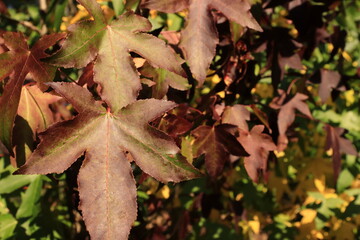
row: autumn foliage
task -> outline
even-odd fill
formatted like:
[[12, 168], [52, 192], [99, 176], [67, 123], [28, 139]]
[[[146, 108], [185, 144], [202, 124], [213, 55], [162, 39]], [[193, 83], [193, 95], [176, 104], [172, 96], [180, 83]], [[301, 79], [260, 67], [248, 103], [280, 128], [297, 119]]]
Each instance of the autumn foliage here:
[[35, 4], [0, 0], [1, 29], [0, 41], [0, 239], [356, 239], [360, 237], [360, 126], [360, 36], [359, 1], [257, 0], [76, 0], [45, 0]]

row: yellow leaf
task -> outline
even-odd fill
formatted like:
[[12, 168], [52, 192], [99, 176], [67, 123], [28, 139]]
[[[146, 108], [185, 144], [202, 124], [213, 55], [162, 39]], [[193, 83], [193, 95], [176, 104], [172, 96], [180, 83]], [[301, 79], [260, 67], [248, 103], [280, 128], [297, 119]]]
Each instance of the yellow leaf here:
[[352, 105], [355, 101], [355, 93], [353, 89], [349, 90], [344, 92], [344, 96], [346, 101], [346, 106], [348, 106]]
[[216, 73], [211, 79], [212, 83], [216, 84], [220, 82], [221, 80], [221, 79]]
[[156, 197], [159, 198], [164, 199], [168, 199], [170, 196], [170, 188], [166, 185], [164, 186], [156, 193]]
[[311, 209], [305, 209], [300, 212], [300, 214], [304, 217], [301, 219], [301, 223], [304, 224], [312, 223], [314, 220], [317, 214], [317, 212], [315, 210]]
[[343, 51], [342, 54], [343, 58], [349, 62], [353, 61], [352, 60], [351, 56], [345, 51]]
[[319, 192], [323, 193], [325, 190], [325, 176], [323, 175], [319, 178], [315, 178], [314, 181], [315, 186], [318, 190]]
[[260, 232], [260, 222], [257, 220], [252, 220], [254, 221], [249, 221], [248, 224], [252, 230], [255, 234], [259, 234]]

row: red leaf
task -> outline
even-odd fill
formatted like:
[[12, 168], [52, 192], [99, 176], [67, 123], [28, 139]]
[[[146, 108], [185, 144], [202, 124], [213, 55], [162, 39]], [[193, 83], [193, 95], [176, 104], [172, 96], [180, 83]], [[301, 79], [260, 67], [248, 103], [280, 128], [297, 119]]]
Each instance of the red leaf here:
[[341, 76], [340, 75], [338, 72], [324, 69], [321, 69], [321, 82], [319, 86], [319, 95], [323, 103], [327, 101], [330, 96], [332, 90], [336, 88], [338, 85], [340, 81]]
[[276, 149], [276, 145], [273, 142], [270, 136], [267, 134], [262, 133], [264, 129], [264, 125], [257, 125], [252, 128], [250, 132], [242, 130], [240, 130], [240, 135], [238, 138], [239, 142], [243, 145], [244, 149], [251, 155], [249, 157], [245, 157], [245, 167], [250, 178], [257, 182], [258, 179], [258, 175], [260, 171], [265, 173], [267, 166], [267, 162], [269, 151], [272, 151]]
[[0, 140], [6, 147], [11, 154], [13, 154], [11, 145], [12, 137], [12, 130], [18, 106], [23, 83], [27, 74], [30, 73], [35, 81], [42, 83], [52, 81], [55, 74], [56, 68], [40, 61], [40, 59], [49, 56], [45, 52], [45, 50], [57, 43], [56, 42], [65, 37], [65, 34], [55, 34], [43, 36], [30, 50], [22, 33], [7, 32], [3, 35], [6, 45], [10, 51], [0, 54], [0, 81], [6, 78], [12, 73], [14, 73], [4, 88], [4, 92], [0, 99]]
[[202, 154], [205, 154], [205, 162], [206, 168], [210, 176], [215, 177], [219, 175], [222, 172], [225, 162], [229, 160], [230, 153], [237, 156], [246, 156], [248, 155], [242, 146], [241, 146], [232, 133], [236, 128], [235, 126], [227, 124], [223, 124], [216, 126], [212, 127], [208, 126], [201, 126], [192, 131], [192, 135], [195, 137], [195, 141], [193, 144], [194, 153], [194, 157], [198, 157]]
[[279, 151], [283, 151], [286, 147], [288, 143], [288, 140], [286, 136], [286, 132], [289, 126], [294, 122], [295, 118], [295, 110], [299, 111], [305, 115], [310, 118], [312, 118], [308, 105], [304, 102], [308, 97], [307, 96], [303, 94], [297, 93], [292, 99], [280, 107], [280, 111], [278, 115], [278, 126], [279, 130], [278, 147]]

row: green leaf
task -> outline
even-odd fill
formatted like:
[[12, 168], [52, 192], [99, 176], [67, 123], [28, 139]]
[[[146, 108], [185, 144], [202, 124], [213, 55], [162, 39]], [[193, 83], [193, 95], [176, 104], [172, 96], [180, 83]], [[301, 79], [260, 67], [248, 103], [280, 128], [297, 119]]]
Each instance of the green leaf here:
[[22, 187], [31, 183], [37, 176], [30, 176], [32, 175], [26, 176], [18, 176], [10, 175], [0, 180], [0, 194], [7, 194], [11, 193], [16, 190]]
[[36, 177], [31, 183], [25, 193], [22, 197], [22, 201], [20, 206], [17, 211], [16, 216], [17, 219], [22, 218], [35, 217], [39, 214], [41, 210], [41, 206], [40, 202], [42, 186], [42, 176], [36, 176]]
[[89, 12], [94, 17], [94, 21], [83, 21], [70, 26], [69, 28], [70, 34], [60, 51], [49, 59], [50, 63], [67, 68], [71, 67], [82, 68], [95, 59], [94, 70], [94, 81], [98, 83], [102, 86], [102, 90], [101, 94], [103, 99], [110, 107], [113, 113], [119, 112], [121, 108], [135, 101], [141, 86], [139, 77], [129, 53], [130, 51], [135, 52], [148, 60], [149, 63], [153, 65], [184, 76], [185, 74], [181, 67], [183, 60], [175, 54], [166, 46], [164, 41], [143, 32], [151, 30], [151, 25], [148, 20], [131, 12], [127, 12], [109, 24], [103, 14], [99, 5], [95, 0], [82, 1], [78, 0]]
[[354, 177], [348, 169], [343, 169], [345, 170], [342, 170], [338, 178], [337, 183], [337, 190], [338, 192], [342, 192], [351, 185], [354, 179]]
[[13, 237], [15, 228], [16, 228], [17, 222], [15, 218], [10, 214], [3, 214], [5, 215], [0, 215], [0, 239], [4, 240]]

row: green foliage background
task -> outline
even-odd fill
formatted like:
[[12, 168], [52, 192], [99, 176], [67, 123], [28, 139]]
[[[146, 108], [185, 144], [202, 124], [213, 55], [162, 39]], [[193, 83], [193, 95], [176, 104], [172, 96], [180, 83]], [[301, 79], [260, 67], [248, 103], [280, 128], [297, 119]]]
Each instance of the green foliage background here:
[[[318, 96], [319, 83], [296, 81], [290, 89], [293, 93], [297, 91], [306, 92], [310, 97], [307, 102], [315, 120], [297, 117], [292, 130], [296, 136], [284, 152], [275, 152], [270, 159], [268, 176], [257, 184], [250, 180], [243, 166], [241, 160], [227, 166], [222, 175], [215, 180], [206, 177], [173, 185], [163, 185], [148, 177], [138, 188], [138, 217], [129, 239], [206, 239], [360, 239], [360, 158], [352, 155], [342, 154], [342, 165], [339, 177], [335, 183], [332, 165], [332, 150], [325, 150], [326, 134], [324, 127], [328, 124], [346, 129], [344, 137], [350, 140], [356, 148], [360, 150], [360, 96], [360, 1], [333, 1], [333, 6], [320, 17], [325, 19], [327, 31], [331, 34], [336, 30], [345, 33], [344, 43], [334, 47], [329, 38], [317, 43], [308, 60], [302, 59], [303, 70], [289, 69], [279, 87], [286, 91], [295, 78], [310, 78], [321, 69], [333, 70], [340, 73], [345, 82], [344, 88], [340, 91], [334, 90], [331, 98], [323, 105]], [[2, 155], [0, 159], [0, 239], [86, 239], [87, 233], [79, 212], [76, 208], [78, 197], [73, 185], [77, 166], [73, 166], [63, 174], [43, 176], [12, 176], [15, 169], [10, 163], [10, 158]], [[8, 31], [22, 31], [28, 38], [31, 45], [44, 33], [64, 31], [68, 24], [87, 17], [86, 12], [77, 8], [75, 2], [64, 0], [55, 0], [47, 1], [47, 12], [41, 11], [38, 1], [4, 1], [8, 8], [8, 15], [2, 14], [0, 20], [1, 29]], [[266, 112], [266, 107], [277, 94], [271, 85], [270, 70], [268, 70], [252, 90], [250, 100], [239, 98], [234, 103], [251, 104], [254, 100], [260, 108]], [[183, 28], [185, 12], [173, 14], [168, 14], [149, 11], [149, 18], [154, 30], [164, 26], [164, 30], [179, 31]], [[288, 29], [288, 34], [296, 38], [298, 31], [292, 22], [286, 18], [288, 12], [285, 7], [278, 5], [272, 8], [270, 29], [278, 27]], [[119, 15], [125, 8], [138, 10], [138, 1], [129, 1], [125, 4], [119, 0], [101, 2], [111, 16], [113, 10]], [[207, 79], [203, 87], [196, 89], [191, 105], [197, 107], [196, 99], [214, 90], [219, 76], [215, 74]], [[259, 76], [259, 70], [266, 65], [266, 52], [252, 52], [256, 62], [255, 75]], [[77, 79], [79, 74], [73, 70], [64, 70], [70, 78]], [[261, 2], [253, 0], [255, 17]], [[141, 171], [134, 167], [136, 180], [141, 179]], [[321, 6], [325, 2], [312, 0], [308, 4]], [[216, 69], [216, 60], [222, 58], [219, 53], [213, 65]], [[195, 161], [200, 166], [203, 159]], [[184, 142], [190, 136], [184, 136]], [[222, 97], [222, 92], [215, 93]], [[185, 143], [182, 150], [186, 152]], [[244, 39], [250, 36], [244, 35]]]

